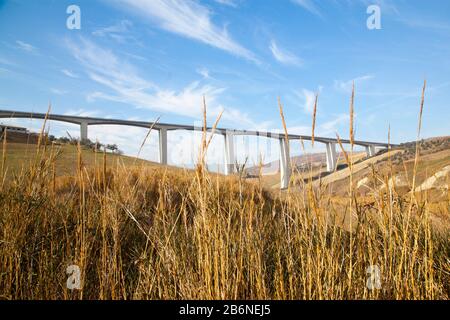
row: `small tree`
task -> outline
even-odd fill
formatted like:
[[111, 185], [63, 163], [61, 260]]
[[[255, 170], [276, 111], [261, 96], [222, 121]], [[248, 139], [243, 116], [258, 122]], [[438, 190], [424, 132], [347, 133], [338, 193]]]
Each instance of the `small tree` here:
[[92, 147], [94, 151], [97, 151], [101, 149], [104, 145], [98, 141], [96, 141], [93, 145]]
[[65, 144], [69, 142], [70, 140], [69, 138], [65, 137], [61, 137], [56, 140], [59, 142]]
[[115, 144], [108, 144], [107, 146], [106, 144], [106, 149], [112, 150], [110, 151], [113, 153], [114, 153], [118, 150], [118, 146]]

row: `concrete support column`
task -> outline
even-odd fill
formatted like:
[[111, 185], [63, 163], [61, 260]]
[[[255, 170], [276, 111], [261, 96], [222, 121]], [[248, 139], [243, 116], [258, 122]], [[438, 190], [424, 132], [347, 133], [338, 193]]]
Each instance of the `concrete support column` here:
[[327, 172], [332, 172], [335, 170], [337, 162], [336, 149], [336, 144], [334, 143], [326, 143], [326, 156]]
[[375, 146], [371, 145], [369, 145], [365, 147], [366, 149], [366, 155], [369, 159], [369, 157], [373, 157], [376, 153], [376, 151]]
[[167, 136], [167, 129], [161, 128], [159, 131], [159, 156], [160, 164], [167, 165], [168, 163], [168, 155]]
[[224, 134], [225, 155], [225, 167], [224, 174], [227, 175], [233, 174], [235, 171], [235, 158], [234, 141], [234, 137], [231, 133], [228, 133]]
[[280, 189], [286, 189], [288, 188], [290, 179], [291, 171], [290, 157], [289, 150], [289, 142], [285, 140], [287, 139], [281, 138], [279, 139], [280, 147]]
[[80, 125], [80, 142], [87, 141], [88, 137], [88, 123], [86, 122], [81, 122]]
[[374, 145], [371, 145], [369, 148], [371, 155], [371, 156], [375, 156], [376, 154], [376, 149]]

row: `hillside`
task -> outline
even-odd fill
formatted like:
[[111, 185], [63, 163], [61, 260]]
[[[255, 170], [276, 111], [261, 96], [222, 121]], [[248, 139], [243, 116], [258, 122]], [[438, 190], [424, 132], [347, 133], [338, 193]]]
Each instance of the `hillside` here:
[[[35, 160], [37, 151], [37, 144], [13, 143], [8, 143], [6, 147], [5, 160], [8, 176], [18, 172], [23, 168], [29, 166], [31, 162]], [[48, 149], [58, 154], [55, 164], [55, 170], [56, 176], [72, 176], [76, 171], [78, 163], [78, 151], [77, 146], [69, 144], [47, 146]], [[122, 165], [126, 167], [143, 165], [153, 167], [161, 166], [157, 163], [118, 154], [106, 153], [106, 166], [110, 168], [118, 165]], [[103, 152], [95, 152], [91, 149], [81, 146], [81, 158], [86, 168], [90, 168], [103, 163]], [[3, 145], [0, 143], [0, 151], [3, 155]]]
[[[310, 153], [302, 155], [296, 156], [291, 157], [291, 164], [294, 171], [303, 171], [306, 169], [321, 170], [326, 168], [326, 153], [322, 153]], [[271, 162], [264, 164], [261, 169], [263, 175], [271, 175], [279, 173], [279, 159]], [[258, 166], [254, 166], [248, 168], [245, 170], [248, 176], [255, 176], [259, 175], [260, 168]], [[355, 161], [359, 161], [360, 159], [364, 158], [365, 154], [364, 152], [355, 152], [353, 156], [354, 156]], [[338, 165], [344, 165], [344, 156], [342, 152], [337, 152], [338, 161]]]
[[[293, 170], [292, 177], [292, 182], [297, 183], [306, 182], [310, 180], [317, 180], [322, 177], [330, 175], [326, 170], [326, 166], [325, 153], [312, 153], [304, 155], [292, 157], [291, 160]], [[263, 166], [261, 171], [262, 175], [262, 183], [266, 188], [275, 190], [279, 188], [279, 161], [273, 161]], [[251, 181], [258, 178], [260, 169], [259, 167], [251, 167], [246, 170], [247, 179]], [[342, 152], [337, 154], [337, 165], [338, 173], [347, 167], [344, 155]], [[366, 157], [365, 152], [356, 152], [352, 155], [347, 155], [353, 159], [354, 163], [359, 163], [364, 161]]]
[[[6, 139], [8, 143], [13, 143], [32, 144], [37, 144], [38, 142], [39, 136], [37, 133], [29, 132], [25, 133], [19, 132], [8, 132], [6, 137], [8, 138]], [[3, 141], [3, 136], [2, 139]]]
[[[35, 145], [11, 144], [6, 151], [8, 165], [12, 168], [17, 163], [24, 164], [23, 173], [8, 178], [8, 186], [0, 191], [0, 267], [0, 297], [7, 299], [184, 299], [252, 299], [448, 299], [448, 228], [442, 234], [435, 232], [436, 217], [424, 219], [431, 208], [427, 201], [419, 201], [410, 212], [404, 209], [409, 200], [394, 194], [392, 202], [374, 195], [371, 205], [363, 206], [359, 201], [340, 203], [318, 188], [302, 192], [269, 193], [256, 183], [248, 183], [243, 179], [210, 174], [201, 166], [196, 170], [160, 170], [152, 164], [140, 167], [114, 164], [135, 162], [132, 158], [108, 155], [110, 170], [105, 170], [101, 164], [102, 155], [88, 150], [80, 151], [86, 165], [100, 164], [92, 170], [76, 170], [78, 154], [73, 146], [67, 145], [42, 148], [39, 166], [25, 166], [37, 152]], [[375, 263], [383, 268], [383, 290], [366, 291], [367, 267]], [[66, 268], [74, 265], [82, 271], [83, 279], [77, 291], [67, 287]], [[53, 180], [54, 163], [61, 173], [72, 169], [77, 178]], [[448, 201], [441, 214], [449, 216]], [[61, 150], [60, 154], [55, 163], [54, 152]]]
[[[359, 165], [355, 165], [353, 169], [353, 180], [356, 184], [357, 190], [363, 195], [369, 194], [375, 192], [380, 189], [386, 188], [386, 183], [394, 186], [396, 191], [402, 195], [406, 194], [412, 190], [416, 144], [415, 142], [409, 142], [401, 145], [390, 152], [386, 153], [365, 161]], [[419, 145], [419, 157], [416, 171], [415, 192], [420, 192], [427, 191], [431, 201], [435, 202], [444, 200], [448, 198], [450, 163], [450, 137], [439, 137], [422, 140]], [[345, 195], [346, 191], [345, 186], [348, 186], [350, 170], [346, 169], [342, 171], [334, 173], [326, 177], [322, 182], [330, 187], [331, 192], [336, 195]], [[382, 178], [389, 175], [392, 176], [387, 182]]]
[[[291, 190], [281, 193], [274, 188], [279, 179], [277, 174], [264, 175], [260, 185], [255, 178], [226, 177], [210, 173], [202, 165], [196, 170], [167, 169], [158, 164], [117, 154], [95, 152], [91, 149], [70, 144], [48, 144], [38, 150], [36, 144], [6, 143], [6, 149], [1, 148], [7, 170], [5, 188], [1, 188], [0, 207], [0, 263], [3, 273], [17, 277], [1, 277], [0, 296], [9, 299], [24, 299], [36, 297], [32, 288], [39, 288], [39, 295], [44, 299], [269, 299], [381, 299], [448, 298], [447, 260], [449, 201], [433, 202], [418, 198], [411, 215], [405, 210], [408, 200], [389, 185], [386, 193], [382, 188], [365, 190], [361, 180], [374, 178], [375, 183], [382, 180], [391, 160], [406, 156], [405, 169], [411, 171], [411, 145], [366, 159], [363, 153], [354, 153], [354, 185], [359, 184], [353, 191], [357, 200], [349, 204], [347, 192], [349, 171], [341, 154], [338, 164], [339, 171], [326, 175], [320, 155], [306, 155], [302, 160], [315, 159], [318, 163], [315, 168], [295, 168]], [[450, 151], [447, 147], [448, 139], [425, 141], [416, 185], [422, 188], [436, 186], [450, 172]], [[365, 285], [367, 266], [377, 260], [384, 268], [383, 291], [354, 290]], [[75, 263], [83, 272], [85, 281], [80, 291], [72, 292], [60, 285], [66, 266]], [[341, 278], [352, 264], [352, 286]], [[330, 288], [333, 284], [339, 293], [329, 290], [307, 293], [306, 288]], [[434, 279], [430, 286], [420, 285], [420, 291], [410, 290], [411, 285], [425, 282]], [[314, 181], [311, 189], [304, 187], [309, 175]], [[396, 174], [401, 172], [399, 164], [392, 166]], [[289, 275], [297, 286], [290, 286], [291, 280], [280, 275]], [[397, 261], [411, 256], [399, 267]], [[16, 281], [24, 290], [14, 290]], [[406, 224], [413, 231], [404, 233]], [[393, 193], [391, 203], [385, 196]], [[418, 219], [431, 212], [428, 219]], [[107, 171], [102, 165], [105, 156]]]
[[[368, 191], [367, 185], [370, 184], [372, 174], [375, 172], [380, 176], [390, 173], [392, 162], [392, 171], [395, 177], [397, 188], [403, 194], [409, 191], [407, 186], [412, 184], [413, 171], [416, 142], [407, 142], [400, 145], [389, 152], [381, 151], [374, 157], [367, 159], [364, 152], [354, 152], [353, 157], [353, 179], [357, 184], [357, 188], [365, 195]], [[312, 179], [316, 185], [327, 185], [333, 194], [341, 196], [345, 195], [349, 181], [350, 171], [342, 153], [338, 153], [338, 170], [333, 173], [326, 172], [325, 152], [298, 156], [291, 158], [293, 170], [292, 179], [293, 189], [299, 188], [302, 184]], [[432, 189], [448, 190], [448, 185], [445, 181], [449, 171], [450, 159], [450, 137], [437, 137], [422, 140], [419, 145], [420, 153], [416, 182], [417, 191], [434, 190]], [[276, 190], [279, 186], [279, 161], [274, 161], [263, 165], [261, 169], [263, 183], [266, 188]], [[245, 170], [249, 181], [259, 176], [260, 167], [251, 167]], [[441, 198], [446, 195], [441, 191]]]

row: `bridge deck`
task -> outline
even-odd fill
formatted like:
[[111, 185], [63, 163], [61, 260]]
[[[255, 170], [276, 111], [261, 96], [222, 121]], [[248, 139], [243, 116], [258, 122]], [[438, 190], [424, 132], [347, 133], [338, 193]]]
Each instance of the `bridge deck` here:
[[[146, 128], [150, 128], [153, 124], [153, 122], [127, 120], [76, 116], [38, 113], [6, 110], [0, 110], [0, 118], [17, 118], [40, 119], [45, 119], [64, 122], [81, 125], [82, 124], [86, 124], [90, 126], [95, 125], [119, 125], [132, 126]], [[246, 130], [242, 130], [223, 128], [216, 128], [215, 133], [220, 134], [224, 134], [258, 136], [278, 139], [282, 139], [285, 137], [284, 133], [263, 131]], [[177, 130], [202, 131], [202, 127], [198, 126], [160, 123], [156, 123], [153, 128], [157, 130], [165, 129], [168, 130]], [[353, 144], [363, 146], [374, 146], [381, 147], [396, 146], [393, 144], [355, 140]], [[337, 143], [337, 138], [318, 137], [314, 137], [315, 142], [328, 143]], [[288, 136], [289, 140], [311, 140], [312, 136], [289, 134]], [[348, 144], [351, 142], [347, 139], [341, 139], [342, 144]], [[209, 127], [207, 129], [210, 133], [213, 129]]]

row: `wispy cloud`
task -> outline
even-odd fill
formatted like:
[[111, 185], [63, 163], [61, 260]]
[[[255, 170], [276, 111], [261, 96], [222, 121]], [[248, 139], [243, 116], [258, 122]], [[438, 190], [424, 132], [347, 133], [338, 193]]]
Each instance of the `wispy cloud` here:
[[0, 64], [6, 65], [9, 66], [17, 66], [16, 63], [13, 62], [13, 61], [6, 59], [2, 57], [0, 57]]
[[[327, 1], [326, 4], [331, 5], [329, 4], [340, 6], [362, 6], [367, 7], [371, 5], [377, 5], [381, 8], [383, 13], [394, 14], [398, 14], [398, 10], [396, 6], [392, 0], [345, 0], [339, 1], [333, 0], [335, 1]], [[326, 2], [322, 0], [292, 0], [290, 1], [300, 6], [311, 13], [320, 17], [323, 18], [323, 11], [320, 6], [320, 3]]]
[[349, 115], [347, 114], [338, 114], [335, 118], [319, 125], [319, 134], [326, 136], [331, 135], [333, 135], [338, 131], [339, 127], [345, 124], [346, 126], [349, 122]]
[[274, 40], [272, 40], [269, 47], [275, 59], [280, 63], [288, 65], [301, 66], [303, 63], [302, 59], [301, 59], [289, 51], [280, 49]]
[[17, 48], [18, 48], [25, 51], [32, 53], [37, 51], [37, 48], [30, 44], [20, 40], [16, 40]]
[[77, 42], [67, 40], [66, 43], [72, 54], [82, 65], [86, 67], [88, 74], [93, 78], [104, 79], [104, 82], [109, 84], [113, 88], [122, 88], [128, 91], [142, 90], [156, 87], [155, 85], [139, 76], [136, 68], [132, 65], [118, 58], [111, 50], [105, 49], [97, 45], [93, 42], [84, 38], [80, 38]]
[[322, 15], [319, 9], [314, 0], [290, 0], [294, 3], [302, 7], [308, 11], [318, 16], [322, 17]]
[[210, 78], [210, 73], [208, 69], [203, 67], [198, 69], [195, 71], [205, 79], [210, 79], [211, 77]]
[[91, 33], [95, 36], [104, 37], [108, 37], [120, 43], [124, 43], [128, 40], [137, 41], [134, 37], [129, 34], [131, 34], [130, 30], [133, 25], [132, 21], [127, 20], [123, 20], [113, 25], [98, 29]]
[[68, 93], [68, 91], [55, 88], [51, 88], [50, 91], [51, 92], [54, 94], [59, 95], [64, 95]]
[[220, 4], [229, 6], [233, 7], [237, 7], [237, 5], [236, 0], [214, 0], [215, 2]]
[[434, 19], [419, 17], [413, 17], [409, 16], [409, 17], [405, 18], [407, 17], [397, 19], [397, 22], [398, 21], [409, 27], [414, 28], [419, 28], [428, 29], [436, 31], [449, 32], [450, 30], [450, 25], [448, 22], [440, 21]]
[[73, 78], [78, 78], [79, 76], [71, 71], [66, 69], [62, 69], [61, 72], [67, 76]]
[[132, 22], [127, 20], [123, 20], [118, 23], [114, 25], [107, 27], [98, 29], [92, 33], [93, 35], [100, 36], [105, 36], [111, 34], [123, 33], [127, 32], [132, 25]]
[[314, 104], [315, 100], [315, 96], [316, 94], [314, 92], [307, 89], [302, 89], [298, 91], [294, 91], [294, 94], [303, 101], [302, 110], [307, 114], [313, 114]]
[[352, 86], [354, 82], [356, 84], [354, 85], [360, 84], [363, 82], [373, 79], [375, 77], [372, 75], [363, 75], [347, 81], [337, 80], [334, 81], [334, 85], [335, 89], [340, 91], [349, 92], [352, 90]]
[[155, 0], [151, 1], [141, 0], [117, 0], [116, 2], [128, 8], [133, 9], [141, 15], [157, 23], [159, 27], [170, 32], [192, 39], [196, 40], [222, 50], [256, 63], [260, 63], [255, 55], [237, 42], [230, 36], [225, 28], [222, 29], [214, 24], [211, 19], [211, 10], [195, 1], [189, 0]]
[[383, 13], [392, 14], [396, 14], [400, 13], [395, 3], [396, 1], [397, 3], [400, 1], [386, 0], [350, 0], [352, 1], [347, 1], [348, 4], [359, 4], [364, 6], [377, 5], [380, 7]]
[[98, 110], [88, 110], [90, 111], [83, 109], [68, 109], [64, 114], [64, 115], [68, 115], [84, 117], [97, 117], [101, 115], [102, 115], [103, 118], [105, 116]]
[[93, 42], [81, 37], [76, 43], [67, 41], [67, 45], [74, 56], [85, 68], [90, 79], [109, 89], [110, 93], [96, 91], [86, 97], [91, 101], [98, 99], [110, 100], [125, 103], [140, 108], [145, 108], [164, 113], [168, 113], [197, 118], [202, 115], [202, 98], [205, 94], [208, 105], [208, 114], [212, 117], [216, 116], [224, 109], [223, 117], [226, 121], [239, 119], [240, 123], [248, 126], [254, 124], [247, 115], [234, 108], [226, 108], [218, 101], [221, 95], [226, 89], [207, 84], [201, 85], [198, 80], [190, 83], [180, 90], [161, 88], [152, 82], [141, 77], [134, 66], [122, 60], [109, 50], [104, 49]]

